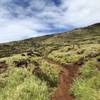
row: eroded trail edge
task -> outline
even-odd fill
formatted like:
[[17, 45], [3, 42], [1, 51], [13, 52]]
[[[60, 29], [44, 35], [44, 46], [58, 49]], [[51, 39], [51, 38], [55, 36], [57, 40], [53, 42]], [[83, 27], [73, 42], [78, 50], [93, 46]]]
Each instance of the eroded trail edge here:
[[79, 65], [73, 64], [61, 64], [58, 62], [54, 61], [50, 59], [46, 60], [50, 63], [59, 65], [60, 67], [59, 81], [58, 86], [56, 90], [51, 99], [52, 100], [72, 100], [76, 99], [72, 96], [71, 97], [70, 90], [70, 89], [75, 78], [78, 74], [79, 69]]

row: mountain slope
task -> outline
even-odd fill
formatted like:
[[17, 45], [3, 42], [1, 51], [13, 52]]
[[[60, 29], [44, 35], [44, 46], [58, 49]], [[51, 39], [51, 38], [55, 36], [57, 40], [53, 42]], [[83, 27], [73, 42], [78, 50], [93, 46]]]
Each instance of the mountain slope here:
[[15, 54], [24, 52], [30, 49], [33, 49], [34, 47], [38, 47], [36, 48], [43, 46], [44, 48], [44, 45], [52, 44], [63, 45], [63, 43], [70, 44], [75, 43], [82, 42], [82, 40], [84, 41], [88, 39], [89, 40], [91, 40], [91, 42], [96, 40], [96, 41], [100, 43], [100, 24], [95, 24], [97, 25], [93, 25], [85, 28], [77, 29], [76, 29], [70, 32], [61, 33], [52, 35], [43, 36], [35, 38], [33, 38], [21, 41], [16, 42], [12, 42], [8, 43], [0, 44], [0, 57], [9, 56], [12, 54]]
[[16, 42], [12, 42], [8, 43], [0, 44], [0, 99], [3, 100], [100, 100], [100, 24], [96, 24], [85, 28], [76, 29], [72, 31], [68, 32], [51, 35], [44, 36], [25, 40]]

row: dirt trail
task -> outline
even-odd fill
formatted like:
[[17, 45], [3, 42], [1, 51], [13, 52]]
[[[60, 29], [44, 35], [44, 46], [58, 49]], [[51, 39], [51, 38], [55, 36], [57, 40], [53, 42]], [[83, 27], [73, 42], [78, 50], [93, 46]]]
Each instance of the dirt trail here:
[[78, 65], [70, 64], [61, 64], [55, 61], [49, 59], [48, 62], [50, 63], [59, 65], [61, 69], [59, 76], [59, 81], [57, 89], [52, 97], [52, 99], [50, 100], [74, 100], [75, 98], [74, 97], [70, 95], [70, 91], [69, 91], [73, 82], [73, 80], [77, 74], [78, 72], [79, 66]]

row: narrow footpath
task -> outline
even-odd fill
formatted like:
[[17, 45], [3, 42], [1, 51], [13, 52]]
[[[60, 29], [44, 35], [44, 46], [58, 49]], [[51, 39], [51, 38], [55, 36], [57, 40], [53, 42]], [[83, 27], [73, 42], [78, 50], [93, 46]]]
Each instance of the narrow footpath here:
[[53, 95], [51, 99], [52, 100], [74, 100], [75, 99], [72, 95], [71, 97], [70, 90], [70, 89], [74, 80], [78, 73], [79, 65], [71, 64], [61, 64], [58, 62], [48, 59], [48, 62], [54, 64], [56, 64], [60, 66], [60, 71], [61, 69], [59, 76], [59, 81], [57, 89]]

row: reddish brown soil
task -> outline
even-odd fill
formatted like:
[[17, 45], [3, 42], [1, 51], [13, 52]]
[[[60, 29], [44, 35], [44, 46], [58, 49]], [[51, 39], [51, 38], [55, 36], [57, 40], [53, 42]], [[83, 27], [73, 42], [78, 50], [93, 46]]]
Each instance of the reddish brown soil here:
[[52, 99], [50, 100], [74, 100], [75, 99], [72, 95], [71, 97], [70, 90], [70, 89], [74, 79], [78, 72], [79, 66], [74, 64], [61, 64], [55, 61], [49, 59], [48, 62], [54, 64], [56, 64], [62, 67], [60, 67], [61, 70], [59, 76], [59, 83], [57, 89], [52, 97]]

